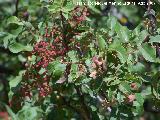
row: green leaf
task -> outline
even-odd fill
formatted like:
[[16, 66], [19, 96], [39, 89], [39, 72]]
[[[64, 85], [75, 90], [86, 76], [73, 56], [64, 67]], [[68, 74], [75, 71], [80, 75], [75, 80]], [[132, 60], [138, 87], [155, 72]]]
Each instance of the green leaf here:
[[66, 69], [66, 65], [64, 64], [58, 63], [60, 64], [56, 64], [54, 68], [54, 75], [58, 75], [62, 74], [65, 70]]
[[18, 53], [22, 51], [32, 51], [33, 49], [33, 47], [29, 45], [25, 46], [19, 43], [15, 42], [10, 45], [9, 46], [9, 50], [13, 53]]
[[46, 70], [47, 69], [41, 68], [39, 72], [38, 73], [42, 75]]
[[107, 84], [107, 86], [112, 86], [120, 84], [122, 82], [120, 80], [113, 77], [107, 77], [103, 79]]
[[140, 32], [138, 38], [136, 42], [138, 46], [142, 46], [141, 45], [146, 37], [149, 35], [147, 30], [144, 30]]
[[143, 106], [140, 105], [137, 101], [133, 101], [133, 106], [137, 107], [134, 109], [133, 110], [134, 114], [137, 115], [142, 114], [144, 109], [143, 110]]
[[121, 63], [125, 63], [127, 60], [128, 56], [127, 51], [118, 40], [116, 40], [109, 46], [109, 50], [114, 51], [116, 51], [118, 54], [118, 58], [120, 59]]
[[148, 42], [153, 43], [155, 42], [156, 43], [160, 43], [160, 35], [155, 35], [157, 36], [152, 36], [150, 37], [150, 41]]
[[105, 40], [102, 35], [98, 35], [98, 38], [97, 39], [100, 50], [105, 51], [107, 47], [106, 41]]
[[138, 63], [134, 65], [132, 63], [129, 67], [129, 70], [132, 72], [138, 72], [142, 73], [146, 70], [144, 64], [143, 64], [139, 62]]
[[69, 77], [69, 82], [75, 81], [78, 75], [77, 76], [78, 72], [78, 65], [76, 64], [72, 64], [71, 67], [70, 73], [68, 77]]
[[132, 36], [131, 37], [131, 32], [127, 27], [121, 26], [118, 22], [115, 27], [115, 30], [117, 34], [120, 39], [120, 41], [124, 42], [128, 42]]
[[137, 93], [135, 94], [136, 100], [140, 105], [141, 106], [143, 106], [144, 100], [143, 95], [142, 97], [141, 93]]
[[49, 3], [49, 0], [40, 0], [40, 2], [45, 2]]
[[69, 59], [73, 62], [77, 62], [78, 60], [76, 56], [76, 52], [72, 50], [73, 51], [69, 51], [68, 54]]
[[12, 120], [19, 120], [19, 119], [14, 112], [10, 109], [8, 105], [5, 105], [6, 109], [10, 116], [11, 116]]
[[115, 33], [115, 28], [117, 23], [117, 19], [115, 17], [111, 16], [109, 16], [109, 19], [107, 21], [107, 25], [110, 29], [109, 34], [110, 32], [111, 36]]
[[66, 4], [63, 6], [62, 11], [66, 13], [68, 13], [72, 10], [73, 10], [75, 6], [73, 2], [71, 1], [66, 1]]
[[83, 79], [81, 83], [86, 84], [90, 82], [92, 80], [90, 78], [86, 78], [84, 79]]
[[148, 96], [152, 94], [151, 91], [151, 86], [146, 87], [148, 88], [142, 90], [142, 92], [141, 92], [143, 96]]
[[17, 37], [11, 34], [9, 34], [3, 38], [3, 44], [5, 48], [7, 48], [9, 44], [9, 42], [15, 39]]
[[10, 16], [12, 17], [8, 18], [7, 23], [7, 25], [11, 24], [12, 22], [12, 24], [23, 25], [23, 23], [15, 16]]
[[19, 34], [22, 33], [23, 30], [23, 26], [18, 26], [17, 28], [13, 29], [11, 29], [11, 34], [15, 35], [17, 38]]
[[93, 6], [95, 5], [89, 5], [89, 7], [93, 12], [97, 14], [101, 14], [101, 11], [95, 7]]
[[92, 106], [90, 106], [92, 111], [97, 111], [97, 110], [96, 106], [90, 105]]
[[25, 27], [29, 28], [27, 29], [32, 29], [33, 28], [34, 29], [33, 25], [29, 22], [24, 22]]
[[133, 31], [134, 35], [139, 36], [141, 30], [141, 26], [139, 24]]
[[0, 32], [0, 37], [4, 37], [7, 33], [5, 32]]
[[60, 77], [65, 70], [66, 68], [66, 64], [61, 64], [60, 62], [56, 61], [51, 63], [50, 63], [48, 67], [48, 69], [52, 74], [53, 72], [54, 76], [56, 76]]
[[130, 85], [126, 82], [122, 82], [119, 86], [119, 90], [124, 93], [129, 93], [127, 92], [131, 93], [131, 90]]
[[43, 22], [39, 22], [38, 27], [39, 30], [43, 25]]
[[25, 71], [20, 71], [18, 76], [17, 76], [13, 79], [9, 81], [9, 84], [10, 88], [16, 87], [21, 81], [22, 79], [22, 75], [24, 72]]
[[146, 43], [144, 44], [143, 45], [139, 47], [139, 50], [143, 56], [147, 61], [154, 62], [156, 61], [156, 50], [150, 46]]
[[42, 114], [42, 110], [41, 109], [37, 107], [33, 107], [25, 105], [26, 106], [22, 106], [24, 107], [19, 111], [17, 115], [20, 120], [24, 120], [22, 119], [27, 120], [39, 120], [41, 118]]
[[68, 19], [69, 14], [65, 12], [62, 13], [65, 18]]
[[53, 4], [48, 6], [48, 8], [49, 12], [55, 13], [60, 12], [63, 4], [63, 0], [54, 0], [54, 3]]

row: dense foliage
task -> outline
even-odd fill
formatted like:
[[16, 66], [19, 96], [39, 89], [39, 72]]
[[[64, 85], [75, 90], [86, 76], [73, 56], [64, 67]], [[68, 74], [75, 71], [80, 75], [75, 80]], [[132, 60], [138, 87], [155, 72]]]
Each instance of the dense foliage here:
[[158, 1], [151, 9], [156, 19], [157, 23], [152, 25], [153, 21], [147, 16], [147, 12], [138, 6], [117, 6], [130, 20], [135, 22], [135, 29], [131, 30], [121, 24], [119, 20], [111, 14], [105, 15], [101, 15], [102, 6], [95, 5], [89, 6], [77, 6], [75, 1], [67, 0], [56, 0], [52, 1], [48, 0], [0, 0], [0, 78], [0, 117], [5, 120], [9, 119], [16, 120], [68, 120], [73, 119], [96, 120], [115, 120], [136, 119], [144, 118], [155, 119], [155, 114], [150, 113], [160, 113], [160, 58], [160, 29], [159, 25], [160, 19], [160, 15]]

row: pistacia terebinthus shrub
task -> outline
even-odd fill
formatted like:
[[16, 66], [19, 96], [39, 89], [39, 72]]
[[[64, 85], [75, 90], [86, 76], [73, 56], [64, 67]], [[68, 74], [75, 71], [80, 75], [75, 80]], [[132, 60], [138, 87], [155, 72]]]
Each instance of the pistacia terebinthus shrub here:
[[[160, 77], [159, 66], [160, 61], [159, 56], [159, 44], [160, 32], [158, 18], [159, 14], [157, 5], [153, 6], [155, 11], [149, 9], [146, 18], [141, 16], [143, 11], [139, 12], [135, 17], [140, 22], [131, 29], [119, 20], [120, 14], [118, 17], [109, 10], [105, 15], [103, 6], [96, 5], [91, 6], [87, 5], [81, 5], [77, 6], [76, 2], [67, 0], [56, 0], [52, 1], [44, 0], [26, 1], [16, 0], [16, 3], [9, 2], [13, 6], [5, 13], [0, 13], [3, 19], [0, 25], [0, 39], [0, 51], [3, 50], [1, 58], [4, 62], [0, 62], [0, 76], [1, 74], [1, 64], [8, 68], [3, 70], [2, 79], [8, 82], [3, 82], [2, 87], [3, 95], [6, 95], [5, 99], [0, 103], [0, 111], [2, 119], [23, 120], [68, 120], [72, 119], [81, 120], [125, 120], [129, 119], [133, 120], [144, 119], [155, 119], [154, 113], [159, 113], [159, 81]], [[135, 6], [126, 10], [127, 6], [113, 6], [116, 8], [130, 18], [140, 7]], [[11, 13], [13, 8], [15, 8], [15, 12]], [[4, 2], [6, 7], [9, 4]], [[151, 18], [150, 13], [154, 13]], [[153, 21], [157, 24], [152, 25]], [[3, 6], [1, 9], [6, 10]], [[127, 19], [123, 20], [127, 22]], [[1, 91], [1, 83], [0, 86]]]

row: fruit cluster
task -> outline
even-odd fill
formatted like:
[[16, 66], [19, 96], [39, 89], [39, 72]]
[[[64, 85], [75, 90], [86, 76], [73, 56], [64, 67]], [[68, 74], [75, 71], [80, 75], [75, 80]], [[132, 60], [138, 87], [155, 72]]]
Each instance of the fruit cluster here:
[[103, 72], [107, 70], [106, 63], [106, 62], [103, 58], [98, 56], [94, 56], [92, 59], [92, 67], [93, 71], [90, 73], [90, 77], [92, 77], [94, 79], [98, 78], [96, 77], [103, 74]]
[[53, 60], [56, 56], [60, 56], [64, 55], [66, 50], [64, 49], [66, 48], [61, 48], [61, 50], [57, 48], [57, 46], [51, 44], [51, 43], [45, 41], [41, 41], [37, 43], [36, 43], [34, 47], [34, 50], [32, 51], [32, 55], [36, 55], [38, 60], [38, 56], [40, 59], [39, 62], [37, 59], [36, 67], [41, 67], [46, 68], [50, 62], [54, 61]]
[[49, 74], [48, 76], [46, 70], [43, 74], [37, 73], [39, 72], [35, 73], [34, 72], [36, 71], [31, 70], [27, 70], [29, 71], [26, 71], [23, 77], [23, 78], [25, 81], [22, 86], [21, 88], [22, 94], [23, 97], [27, 97], [31, 98], [32, 96], [32, 92], [33, 90], [38, 91], [39, 95], [39, 97], [44, 97], [50, 94], [52, 89], [51, 88], [49, 84], [50, 78]]
[[[55, 35], [57, 31], [51, 31], [49, 34], [48, 29], [49, 28], [46, 28], [46, 32], [44, 36], [46, 40], [42, 40], [34, 45], [33, 51], [31, 52], [31, 56], [32, 55], [36, 56], [36, 59], [34, 64], [30, 64], [30, 66], [27, 66], [27, 70], [23, 76], [23, 86], [22, 84], [21, 90], [23, 94], [22, 96], [24, 97], [28, 96], [27, 97], [31, 98], [32, 96], [32, 91], [34, 90], [38, 91], [39, 95], [39, 97], [43, 97], [48, 96], [51, 92], [51, 88], [49, 84], [50, 80], [50, 76], [48, 75], [47, 68], [48, 64], [52, 62], [56, 57], [61, 56], [62, 56], [67, 52], [60, 39], [61, 38], [55, 37], [60, 40], [54, 42], [53, 40], [52, 44], [50, 40], [53, 36], [54, 33]], [[43, 73], [40, 73], [41, 70], [43, 70]], [[48, 42], [47, 40], [48, 38]]]
[[[74, 27], [76, 26], [73, 27], [70, 22], [75, 22], [76, 24], [77, 25], [75, 26], [80, 25], [81, 22], [85, 20], [87, 15], [88, 15], [87, 10], [87, 8], [81, 9], [78, 7], [72, 11], [72, 15], [71, 19], [67, 20], [65, 20], [65, 22], [67, 26], [62, 26], [64, 27], [54, 25], [56, 26], [50, 28], [48, 27], [45, 28], [45, 32], [42, 36], [42, 40], [39, 42], [35, 43], [33, 50], [30, 55], [30, 57], [31, 59], [31, 56], [35, 56], [36, 58], [34, 62], [28, 62], [26, 68], [27, 69], [23, 76], [22, 86], [21, 89], [22, 97], [27, 97], [31, 98], [34, 94], [34, 93], [38, 93], [35, 91], [38, 91], [39, 97], [45, 97], [49, 95], [51, 93], [52, 89], [50, 85], [49, 84], [51, 79], [51, 75], [49, 74], [47, 70], [47, 66], [58, 57], [65, 57], [66, 53], [74, 48], [75, 48], [73, 42], [75, 38], [73, 37], [76, 35], [81, 33], [81, 31], [77, 31], [77, 27]], [[62, 25], [64, 25], [63, 21], [62, 19]], [[65, 18], [60, 18], [63, 19]]]
[[87, 8], [88, 7], [84, 7], [82, 10], [80, 7], [76, 7], [73, 12], [73, 18], [77, 23], [81, 23], [81, 22], [86, 20], [86, 16], [90, 15], [89, 14]]

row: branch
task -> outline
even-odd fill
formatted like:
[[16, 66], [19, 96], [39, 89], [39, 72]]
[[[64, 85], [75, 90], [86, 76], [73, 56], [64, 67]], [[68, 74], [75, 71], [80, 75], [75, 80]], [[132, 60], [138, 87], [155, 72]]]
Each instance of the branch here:
[[85, 103], [84, 95], [82, 94], [78, 86], [75, 86], [76, 91], [79, 97], [81, 105], [82, 105], [82, 108], [84, 112], [84, 117], [83, 115], [84, 119], [85, 120], [90, 120], [91, 118], [90, 113], [86, 104]]
[[62, 25], [63, 37], [63, 41], [66, 49], [68, 50], [68, 43], [67, 42], [65, 33], [66, 29], [65, 23], [64, 19], [65, 19], [63, 15], [62, 11], [60, 11], [61, 21], [62, 19]]
[[19, 0], [16, 0], [15, 5], [15, 11], [14, 15], [17, 16], [18, 16], [18, 12], [20, 12], [18, 10]]

